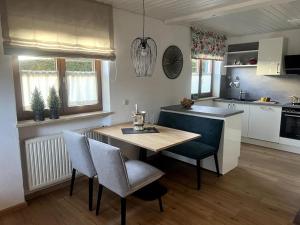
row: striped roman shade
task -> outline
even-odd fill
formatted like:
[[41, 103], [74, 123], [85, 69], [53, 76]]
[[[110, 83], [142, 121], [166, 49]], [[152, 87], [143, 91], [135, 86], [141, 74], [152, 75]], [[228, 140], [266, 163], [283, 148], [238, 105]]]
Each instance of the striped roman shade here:
[[0, 8], [4, 50], [6, 54], [14, 54], [18, 55], [31, 54], [45, 55], [66, 56], [81, 56], [94, 58], [107, 59], [111, 60], [115, 58], [113, 42], [113, 26], [112, 7], [92, 0], [0, 0]]

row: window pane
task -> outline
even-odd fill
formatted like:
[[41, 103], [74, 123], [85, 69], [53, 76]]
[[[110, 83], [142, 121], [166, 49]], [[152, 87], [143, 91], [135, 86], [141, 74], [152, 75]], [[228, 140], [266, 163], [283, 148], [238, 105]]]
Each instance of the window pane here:
[[195, 59], [192, 59], [192, 73], [191, 90], [191, 94], [198, 94], [199, 90], [199, 61]]
[[194, 59], [192, 59], [192, 73], [196, 73], [199, 72], [199, 65], [198, 60]]
[[71, 107], [77, 106], [94, 105], [98, 103], [98, 93], [97, 78], [97, 74], [95, 70], [95, 60], [83, 59], [66, 59], [66, 70], [67, 84], [68, 102], [68, 106]]
[[214, 74], [220, 75], [221, 73], [221, 69], [223, 61], [214, 61]]
[[201, 93], [210, 93], [211, 91], [211, 80], [212, 76], [210, 75], [202, 75], [201, 80]]
[[202, 74], [205, 75], [211, 75], [212, 73], [212, 60], [202, 60]]
[[93, 60], [66, 60], [66, 65], [67, 71], [84, 71], [82, 72], [91, 71], [91, 72], [95, 71], [94, 67], [94, 63]]
[[19, 63], [19, 67], [21, 84], [21, 86], [23, 109], [27, 111], [31, 111], [31, 103], [32, 93], [36, 87], [41, 93], [45, 103], [47, 109], [47, 100], [49, 93], [50, 87], [55, 87], [58, 92], [58, 80], [59, 82], [56, 60], [55, 58], [40, 58], [34, 57], [18, 56]]
[[201, 85], [201, 94], [205, 93], [209, 93], [211, 92], [211, 88], [212, 70], [212, 60], [202, 60], [202, 68]]

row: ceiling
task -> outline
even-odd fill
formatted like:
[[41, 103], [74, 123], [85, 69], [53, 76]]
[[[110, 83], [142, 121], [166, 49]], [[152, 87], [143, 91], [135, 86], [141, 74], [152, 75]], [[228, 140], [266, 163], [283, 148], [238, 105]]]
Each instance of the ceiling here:
[[[146, 12], [147, 16], [162, 20], [167, 24], [197, 25], [208, 30], [212, 30], [221, 32], [229, 36], [236, 36], [261, 33], [300, 28], [300, 0], [145, 0]], [[142, 13], [142, 0], [98, 0], [98, 1], [111, 4], [116, 8], [124, 9], [136, 13]]]

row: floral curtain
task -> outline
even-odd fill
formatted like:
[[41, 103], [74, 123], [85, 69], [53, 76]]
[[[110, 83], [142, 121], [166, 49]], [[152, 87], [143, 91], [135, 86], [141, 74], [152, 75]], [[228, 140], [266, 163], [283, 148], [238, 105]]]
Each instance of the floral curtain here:
[[192, 46], [191, 50], [192, 58], [200, 59], [198, 58], [206, 59], [223, 60], [224, 58], [225, 53], [226, 49], [226, 41], [227, 39], [225, 35], [219, 34], [214, 32], [204, 31], [194, 27], [191, 28], [192, 36]]

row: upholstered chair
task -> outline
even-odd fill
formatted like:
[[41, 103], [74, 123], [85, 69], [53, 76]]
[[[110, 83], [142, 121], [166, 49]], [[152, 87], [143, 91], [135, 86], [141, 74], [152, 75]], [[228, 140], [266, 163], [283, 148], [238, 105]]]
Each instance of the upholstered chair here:
[[[124, 225], [126, 224], [126, 197], [131, 194], [152, 183], [156, 181], [162, 177], [164, 173], [152, 166], [145, 163], [141, 161], [135, 160], [129, 160], [125, 161], [119, 148], [114, 147], [101, 142], [89, 139], [91, 154], [97, 173], [102, 175], [99, 177], [99, 188], [96, 211], [96, 215], [99, 215], [100, 204], [103, 186], [108, 189], [120, 196], [121, 202], [121, 224]], [[160, 210], [162, 211], [161, 195], [156, 198], [158, 198], [160, 205]]]
[[89, 209], [91, 212], [93, 205], [93, 179], [96, 174], [97, 174], [95, 169], [93, 163], [90, 152], [88, 141], [86, 137], [77, 133], [68, 131], [64, 131], [63, 134], [64, 139], [67, 149], [69, 155], [71, 160], [73, 170], [72, 171], [72, 176], [70, 190], [70, 196], [72, 196], [75, 179], [76, 171], [77, 171], [82, 174], [87, 176], [89, 179]]

